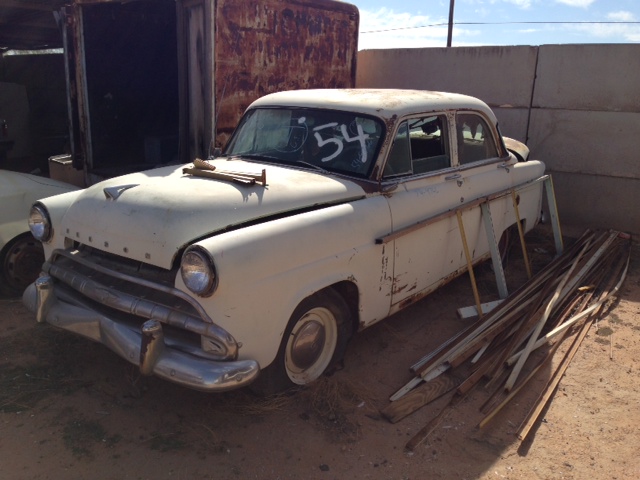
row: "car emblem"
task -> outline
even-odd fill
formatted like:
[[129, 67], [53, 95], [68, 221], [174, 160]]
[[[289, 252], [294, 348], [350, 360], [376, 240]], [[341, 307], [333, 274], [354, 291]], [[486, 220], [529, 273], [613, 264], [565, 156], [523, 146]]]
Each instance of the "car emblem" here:
[[113, 201], [117, 200], [122, 193], [126, 190], [139, 186], [139, 184], [129, 184], [131, 185], [126, 185], [111, 187], [107, 187], [103, 189], [103, 191], [107, 200], [113, 200]]

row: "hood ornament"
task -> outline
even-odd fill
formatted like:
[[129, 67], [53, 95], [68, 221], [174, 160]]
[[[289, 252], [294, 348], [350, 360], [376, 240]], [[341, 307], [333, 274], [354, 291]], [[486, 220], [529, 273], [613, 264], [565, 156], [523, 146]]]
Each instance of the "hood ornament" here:
[[131, 188], [139, 186], [139, 184], [130, 184], [126, 185], [111, 187], [105, 187], [103, 190], [105, 196], [107, 200], [112, 200], [114, 201], [118, 199], [123, 192]]

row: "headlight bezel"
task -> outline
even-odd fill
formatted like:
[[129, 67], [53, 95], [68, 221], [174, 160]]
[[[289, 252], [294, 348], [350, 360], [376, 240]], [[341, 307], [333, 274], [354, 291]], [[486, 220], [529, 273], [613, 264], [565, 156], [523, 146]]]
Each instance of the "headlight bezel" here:
[[[215, 291], [218, 284], [218, 277], [213, 258], [207, 250], [199, 246], [192, 246], [187, 248], [182, 256], [180, 267], [180, 272], [183, 283], [189, 291], [201, 297], [210, 297]], [[204, 278], [196, 278], [199, 276]]]
[[[45, 206], [39, 203], [35, 203], [31, 208], [29, 213], [28, 222], [29, 229], [34, 238], [39, 241], [44, 243], [50, 241], [53, 235], [53, 229], [49, 213]], [[40, 221], [36, 222], [33, 218], [38, 217]]]

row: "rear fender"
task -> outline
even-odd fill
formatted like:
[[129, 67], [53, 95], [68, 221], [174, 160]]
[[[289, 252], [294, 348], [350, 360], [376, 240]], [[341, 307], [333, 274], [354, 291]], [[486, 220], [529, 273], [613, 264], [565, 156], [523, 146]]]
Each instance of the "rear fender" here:
[[505, 145], [508, 151], [514, 154], [518, 161], [527, 161], [529, 157], [530, 151], [528, 147], [523, 143], [517, 140], [507, 137], [503, 137]]

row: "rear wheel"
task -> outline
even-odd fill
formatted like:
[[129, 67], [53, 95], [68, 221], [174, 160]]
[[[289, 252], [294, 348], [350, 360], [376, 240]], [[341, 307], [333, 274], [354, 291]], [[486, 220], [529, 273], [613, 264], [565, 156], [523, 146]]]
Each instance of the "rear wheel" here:
[[38, 276], [44, 262], [44, 256], [42, 244], [38, 241], [29, 233], [25, 233], [12, 240], [2, 251], [0, 255], [0, 290], [4, 295], [17, 296], [21, 295], [28, 285], [34, 281]]
[[326, 289], [307, 298], [301, 302], [292, 315], [286, 329], [276, 358], [273, 363], [263, 370], [253, 386], [254, 390], [262, 394], [270, 394], [284, 391], [292, 387], [306, 385], [315, 380], [342, 360], [352, 329], [348, 306], [342, 297], [332, 289]]

